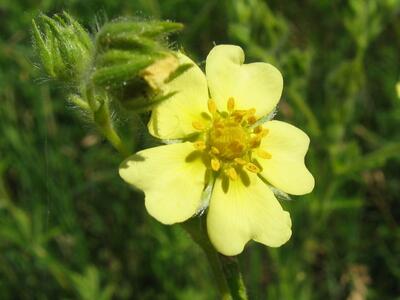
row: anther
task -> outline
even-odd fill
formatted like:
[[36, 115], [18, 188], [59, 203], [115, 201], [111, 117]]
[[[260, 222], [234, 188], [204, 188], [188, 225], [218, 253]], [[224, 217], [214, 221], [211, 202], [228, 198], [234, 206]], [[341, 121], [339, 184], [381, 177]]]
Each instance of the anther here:
[[249, 124], [253, 124], [256, 123], [257, 119], [256, 118], [254, 115], [251, 115], [247, 117], [247, 120]]
[[193, 121], [192, 124], [193, 128], [200, 131], [203, 131], [205, 128], [204, 124], [200, 123], [202, 122], [197, 121]]
[[241, 116], [241, 117], [245, 116], [248, 112], [249, 111], [243, 110], [236, 110], [231, 114], [234, 116]]
[[261, 133], [263, 130], [262, 126], [258, 126], [254, 128], [253, 132], [257, 134], [257, 133]]
[[271, 159], [272, 157], [272, 155], [268, 152], [262, 149], [258, 148], [256, 151], [257, 156], [261, 157], [259, 158], [267, 159]]
[[233, 112], [235, 107], [235, 102], [233, 97], [230, 97], [228, 100], [227, 104], [227, 108], [229, 112]]
[[212, 158], [211, 161], [211, 167], [214, 171], [218, 171], [220, 169], [221, 165], [219, 160], [215, 158]]
[[244, 117], [240, 115], [237, 115], [233, 116], [235, 122], [239, 124], [240, 122], [241, 124], [241, 122], [243, 118]]
[[249, 146], [252, 148], [256, 148], [260, 145], [262, 137], [260, 135], [256, 135], [256, 136], [252, 138], [249, 142]]
[[205, 149], [206, 147], [206, 145], [204, 141], [196, 141], [195, 143], [194, 141], [194, 146], [196, 149], [201, 151]]
[[210, 113], [214, 115], [217, 111], [217, 109], [215, 101], [213, 99], [209, 99], [208, 102], [208, 109]]
[[242, 165], [246, 165], [248, 162], [245, 160], [241, 158], [235, 158], [234, 160], [237, 164]]
[[254, 164], [249, 162], [249, 163], [246, 164], [245, 167], [248, 171], [255, 173], [259, 173], [261, 171], [259, 167], [258, 167]]
[[233, 167], [231, 167], [225, 171], [228, 176], [231, 180], [236, 180], [238, 177], [238, 175], [236, 171]]

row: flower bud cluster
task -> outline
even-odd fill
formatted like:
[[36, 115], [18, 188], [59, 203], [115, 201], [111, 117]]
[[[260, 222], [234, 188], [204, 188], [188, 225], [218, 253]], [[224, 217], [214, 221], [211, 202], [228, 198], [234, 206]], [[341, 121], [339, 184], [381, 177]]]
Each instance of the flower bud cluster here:
[[181, 29], [181, 24], [167, 21], [145, 20], [134, 20], [120, 19], [106, 23], [92, 36], [73, 18], [69, 14], [65, 13], [51, 17], [40, 15], [33, 23], [33, 42], [44, 71], [51, 78], [65, 83], [70, 90], [69, 100], [83, 111], [97, 127], [104, 136], [124, 155], [128, 152], [113, 125], [113, 108], [118, 107], [134, 112], [150, 110], [158, 103], [170, 97], [173, 93], [167, 94], [161, 93], [163, 84], [181, 74], [185, 69], [184, 65], [179, 66], [175, 52], [169, 49], [167, 41], [168, 35]]
[[[160, 100], [157, 96], [164, 82], [178, 71], [178, 61], [173, 52], [168, 47], [167, 39], [168, 35], [181, 29], [181, 24], [172, 22], [151, 20], [147, 21], [119, 19], [104, 24], [92, 38], [86, 30], [74, 19], [69, 14], [65, 13], [51, 17], [42, 15], [37, 18], [37, 22], [33, 19], [33, 36], [34, 44], [44, 70], [48, 76], [75, 87], [74, 93], [83, 89], [91, 88], [94, 96], [114, 100], [120, 103], [124, 108], [132, 110], [139, 110], [151, 108], [152, 104]], [[81, 96], [85, 102], [85, 94]]]
[[57, 15], [53, 18], [50, 18], [45, 15], [41, 15], [38, 19], [38, 25], [33, 19], [33, 31], [34, 43], [44, 69], [49, 76], [53, 78], [67, 83], [76, 82], [80, 80], [83, 74], [87, 69], [94, 51], [93, 43], [89, 35], [78, 22], [73, 19], [70, 15], [64, 12], [62, 15]]

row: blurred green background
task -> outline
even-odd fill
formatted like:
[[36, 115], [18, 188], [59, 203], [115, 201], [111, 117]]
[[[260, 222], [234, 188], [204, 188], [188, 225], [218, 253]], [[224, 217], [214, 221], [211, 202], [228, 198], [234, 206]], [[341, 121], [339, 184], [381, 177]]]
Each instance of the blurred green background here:
[[[215, 42], [242, 45], [249, 61], [267, 61], [277, 66], [283, 73], [285, 85], [277, 119], [285, 120], [303, 129], [312, 138], [307, 163], [316, 180], [314, 193], [281, 203], [292, 213], [294, 237], [285, 245], [275, 250], [251, 242], [239, 258], [251, 299], [350, 299], [400, 299], [400, 102], [395, 87], [400, 75], [400, 0], [326, 0], [284, 1], [243, 0], [229, 1], [205, 0], [57, 1], [2, 0], [0, 4], [0, 299], [217, 299], [214, 282], [203, 254], [179, 226], [164, 226], [146, 215], [141, 194], [136, 194], [116, 175], [120, 157], [96, 132], [92, 126], [80, 118], [73, 107], [66, 102], [63, 89], [44, 78], [36, 66], [30, 34], [31, 19], [41, 11], [49, 15], [66, 10], [89, 29], [94, 27], [97, 16], [113, 18], [123, 16], [155, 17], [183, 22], [187, 28], [174, 39], [204, 67], [204, 58]], [[118, 126], [138, 126], [133, 118], [120, 118]], [[137, 148], [143, 147], [144, 137], [138, 137]]]

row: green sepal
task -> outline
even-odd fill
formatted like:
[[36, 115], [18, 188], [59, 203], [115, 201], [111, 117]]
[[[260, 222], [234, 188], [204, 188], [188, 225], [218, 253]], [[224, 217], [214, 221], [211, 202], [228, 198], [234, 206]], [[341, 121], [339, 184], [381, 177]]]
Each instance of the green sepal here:
[[93, 43], [88, 33], [84, 30], [82, 26], [69, 15], [65, 13], [62, 15], [56, 15], [52, 18], [42, 15], [38, 17], [39, 24], [33, 20], [32, 24], [34, 41], [37, 47], [42, 64], [44, 69], [49, 76], [67, 82], [75, 82], [79, 81], [89, 65], [91, 61], [91, 57], [93, 53]]
[[118, 50], [112, 49], [114, 50], [110, 50], [98, 55], [95, 62], [96, 67], [112, 66], [112, 65], [125, 63], [128, 61], [132, 61], [136, 59], [136, 57], [137, 53], [133, 51], [122, 50]]
[[123, 85], [124, 82], [134, 79], [138, 75], [140, 71], [148, 66], [154, 62], [156, 58], [152, 56], [146, 55], [147, 56], [140, 55], [142, 56], [137, 55], [134, 61], [130, 61], [116, 65], [99, 68], [94, 71], [92, 77], [93, 83], [97, 85]]
[[74, 31], [82, 45], [89, 51], [93, 51], [94, 46], [93, 42], [91, 38], [85, 29], [74, 19], [67, 13], [63, 12], [64, 17], [68, 20], [69, 24], [73, 27]]
[[128, 32], [118, 33], [120, 34], [107, 35], [96, 40], [96, 44], [101, 52], [102, 49], [108, 50], [109, 49], [122, 49], [140, 51], [145, 53], [161, 51], [165, 48], [162, 47], [158, 41], [153, 40], [149, 38], [140, 36], [135, 33]]
[[179, 31], [183, 29], [183, 24], [167, 21], [116, 21], [104, 25], [100, 32], [98, 37], [100, 38], [117, 34], [129, 32], [146, 37], [151, 38], [155, 38], [165, 36], [174, 32]]
[[34, 19], [32, 19], [32, 23], [33, 33], [34, 43], [38, 51], [39, 56], [43, 66], [45, 70], [51, 77], [55, 77], [52, 58], [49, 50], [36, 23]]

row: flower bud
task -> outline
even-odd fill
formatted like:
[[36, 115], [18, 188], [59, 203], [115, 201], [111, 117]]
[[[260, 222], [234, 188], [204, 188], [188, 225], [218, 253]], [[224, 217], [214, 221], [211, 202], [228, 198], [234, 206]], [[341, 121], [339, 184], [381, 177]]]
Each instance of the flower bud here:
[[178, 60], [174, 53], [167, 47], [166, 38], [170, 33], [181, 29], [182, 25], [177, 23], [161, 21], [143, 21], [117, 20], [106, 24], [100, 29], [95, 38], [96, 54], [92, 76], [93, 83], [98, 87], [103, 87], [111, 96], [112, 100], [117, 100], [122, 107], [129, 110], [148, 110], [156, 103], [166, 98], [159, 93], [163, 84], [178, 68]]
[[65, 12], [61, 15], [55, 15], [52, 19], [42, 14], [38, 19], [40, 26], [33, 19], [33, 39], [42, 64], [44, 69], [49, 76], [56, 79], [67, 82], [77, 82], [80, 80], [90, 63], [94, 47], [91, 39], [87, 32], [83, 29], [81, 25]]

